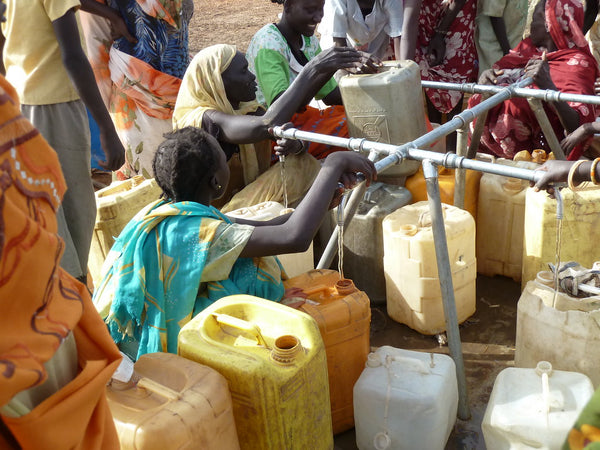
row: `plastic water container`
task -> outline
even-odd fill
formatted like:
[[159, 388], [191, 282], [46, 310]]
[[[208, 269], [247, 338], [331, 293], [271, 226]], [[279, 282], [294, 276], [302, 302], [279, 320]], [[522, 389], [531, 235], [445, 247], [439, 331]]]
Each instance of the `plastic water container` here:
[[[473, 217], [477, 218], [477, 206], [479, 191], [479, 184], [482, 173], [477, 171], [466, 170], [465, 188], [464, 209], [470, 212]], [[451, 205], [454, 205], [455, 179], [455, 171], [452, 169], [448, 169], [438, 165], [438, 180], [441, 202]], [[426, 182], [421, 166], [418, 170], [414, 175], [406, 179], [405, 187], [409, 190], [412, 196], [412, 203], [428, 200]]]
[[334, 435], [354, 427], [354, 420], [352, 393], [353, 387], [363, 369], [369, 352], [370, 322], [371, 313], [369, 299], [365, 293], [356, 289], [351, 280], [340, 280], [339, 272], [331, 270], [315, 270], [285, 281], [284, 286], [288, 289], [293, 287], [302, 289], [309, 299], [300, 309], [314, 318], [317, 323], [324, 342], [327, 359], [330, 397]]
[[[387, 216], [383, 221], [384, 245], [384, 267], [385, 271], [388, 315], [394, 320], [405, 324], [423, 334], [432, 335], [445, 331], [445, 321], [428, 202], [420, 202], [413, 205], [406, 206]], [[475, 221], [469, 212], [453, 206], [442, 204], [458, 321], [463, 322], [475, 312], [476, 299]]]
[[89, 258], [89, 270], [95, 286], [99, 285], [101, 278], [101, 270], [105, 259], [116, 238], [127, 224], [143, 207], [152, 202], [158, 200], [162, 192], [154, 179], [146, 179], [140, 175], [127, 180], [115, 182], [95, 193], [96, 198], [97, 212]]
[[[339, 81], [340, 90], [347, 117], [349, 133], [351, 137], [363, 137], [371, 141], [400, 144], [414, 140], [427, 132], [419, 68], [413, 61], [384, 61], [384, 67], [376, 74], [343, 76]], [[378, 175], [380, 181], [387, 181], [392, 184], [402, 185], [405, 177], [414, 173], [421, 164], [417, 161], [408, 160], [393, 166]]]
[[384, 346], [369, 354], [367, 364], [354, 388], [355, 420], [356, 441], [359, 450], [413, 450], [417, 449], [440, 450], [444, 448], [455, 422], [458, 402], [458, 391], [454, 361], [447, 355], [432, 353], [423, 353]]
[[[561, 261], [576, 261], [584, 267], [591, 267], [596, 260], [600, 259], [596, 243], [600, 242], [600, 227], [598, 221], [600, 217], [600, 188], [594, 187], [574, 192], [567, 188], [561, 190], [564, 204], [564, 215], [562, 221], [560, 256]], [[549, 269], [547, 263], [556, 264], [557, 223], [556, 218], [556, 200], [549, 198], [545, 191], [538, 192], [528, 189], [526, 196], [522, 269], [522, 289], [528, 281], [535, 279], [537, 272]]]
[[[283, 205], [277, 202], [270, 201], [257, 204], [252, 206], [231, 211], [225, 214], [229, 217], [260, 221], [265, 221], [270, 220], [280, 215], [292, 211], [292, 208], [285, 209]], [[314, 269], [314, 265], [313, 244], [311, 243], [309, 248], [305, 252], [277, 255], [288, 277], [294, 277], [310, 270]]]
[[227, 379], [232, 396], [235, 421], [241, 448], [261, 450], [272, 449], [333, 449], [333, 441], [325, 349], [317, 324], [311, 317], [301, 311], [270, 301], [246, 295], [236, 295], [222, 298], [204, 310], [180, 330], [178, 351], [181, 356], [209, 366], [220, 372]]
[[[538, 360], [542, 359], [550, 362], [555, 369], [576, 371], [587, 375], [596, 387], [600, 387], [600, 296], [584, 298], [575, 298], [560, 292], [555, 295], [555, 289], [535, 281], [531, 281], [526, 284], [517, 305], [517, 316], [515, 358], [515, 367], [534, 368]], [[542, 272], [548, 279], [552, 279], [552, 272]]]
[[[386, 296], [383, 262], [383, 234], [382, 221], [387, 215], [408, 204], [412, 198], [410, 192], [405, 188], [382, 183], [374, 183], [366, 189], [364, 199], [360, 203], [350, 223], [344, 231], [343, 269], [345, 276], [353, 280], [357, 286], [368, 294], [372, 303], [384, 304]], [[337, 207], [332, 213], [334, 227], [336, 223]]]
[[233, 416], [231, 396], [225, 378], [216, 371], [210, 368], [169, 353], [153, 353], [144, 355], [135, 363], [135, 372], [142, 377], [136, 385], [113, 382], [107, 387], [107, 398], [123, 450], [143, 449], [148, 450], [161, 450], [170, 448], [185, 449], [212, 449], [217, 450], [240, 449]]
[[[477, 226], [476, 242], [477, 272], [487, 276], [501, 275], [513, 278], [516, 282], [521, 280], [525, 205], [526, 190], [530, 187], [528, 181], [493, 174], [486, 173], [480, 179], [476, 222]], [[534, 169], [539, 166], [532, 162], [497, 159], [495, 163], [521, 168]]]
[[552, 365], [546, 361], [540, 361], [535, 369], [507, 368], [501, 371], [495, 381], [482, 423], [482, 430], [487, 448], [491, 450], [500, 449], [542, 449], [549, 450], [560, 449], [579, 414], [593, 394], [594, 390], [590, 379], [585, 375], [574, 372], [553, 370]]

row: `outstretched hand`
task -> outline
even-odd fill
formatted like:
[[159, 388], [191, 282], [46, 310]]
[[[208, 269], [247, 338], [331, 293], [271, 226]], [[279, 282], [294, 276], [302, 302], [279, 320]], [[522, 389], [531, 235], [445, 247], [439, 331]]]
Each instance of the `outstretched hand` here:
[[[278, 138], [275, 145], [274, 149], [275, 155], [280, 156], [295, 155], [301, 153], [305, 148], [305, 144], [300, 140], [294, 139]], [[284, 130], [295, 127], [292, 122], [287, 122], [281, 126], [281, 129]], [[268, 130], [272, 135], [272, 127]]]
[[533, 59], [529, 60], [525, 67], [525, 75], [533, 79], [534, 83], [541, 89], [549, 89], [556, 90], [556, 87], [551, 77], [549, 65], [547, 59], [546, 51], [544, 51], [540, 59]]
[[125, 150], [115, 131], [106, 133], [101, 132], [100, 137], [101, 145], [106, 157], [106, 161], [100, 161], [99, 164], [102, 168], [112, 171], [118, 170], [124, 163]]
[[306, 66], [313, 65], [319, 73], [331, 74], [340, 69], [345, 70], [350, 73], [374, 73], [382, 66], [382, 62], [375, 56], [355, 49], [351, 47], [338, 47], [334, 46], [323, 51], [311, 60]]
[[498, 77], [504, 74], [504, 70], [500, 69], [495, 69], [491, 68], [483, 71], [478, 81], [478, 84], [489, 85], [496, 85], [498, 82]]
[[[351, 151], [341, 151], [329, 155], [325, 161], [325, 165], [333, 165], [340, 171], [339, 182], [343, 184], [346, 189], [351, 189], [364, 179], [368, 186], [377, 176], [377, 172], [374, 163], [365, 156], [359, 153]], [[357, 176], [360, 173], [362, 177]]]
[[571, 133], [569, 133], [567, 137], [561, 141], [560, 145], [566, 156], [580, 143], [586, 140], [590, 136], [594, 134], [593, 129], [588, 126], [592, 124], [587, 123], [580, 126]]
[[530, 181], [530, 186], [534, 188], [535, 191], [546, 190], [552, 198], [554, 194], [554, 188], [551, 183], [567, 182], [569, 171], [575, 161], [555, 160], [549, 160], [540, 167], [534, 170], [537, 172], [544, 172], [541, 178], [535, 183]]

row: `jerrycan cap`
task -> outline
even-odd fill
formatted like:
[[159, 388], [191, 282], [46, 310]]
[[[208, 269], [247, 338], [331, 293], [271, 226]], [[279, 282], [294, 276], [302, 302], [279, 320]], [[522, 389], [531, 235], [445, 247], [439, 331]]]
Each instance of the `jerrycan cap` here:
[[376, 353], [372, 352], [368, 354], [366, 364], [367, 367], [372, 368], [381, 367], [382, 363], [380, 356]]
[[298, 354], [303, 349], [301, 342], [296, 336], [290, 335], [282, 335], [276, 339], [270, 355], [272, 360], [279, 364], [284, 365], [293, 364]]
[[379, 432], [374, 436], [373, 441], [374, 448], [377, 450], [386, 450], [390, 448], [391, 448], [391, 439], [387, 433], [383, 432]]
[[502, 185], [503, 189], [508, 192], [512, 193], [516, 193], [520, 192], [524, 189], [524, 185], [522, 181], [519, 179], [514, 178], [510, 177], [512, 178], [507, 178], [505, 182]]
[[412, 224], [405, 224], [401, 225], [399, 230], [402, 235], [410, 236], [414, 236], [417, 233], [418, 229], [416, 225]]
[[547, 270], [545, 271], [539, 271], [536, 276], [536, 281], [541, 284], [552, 287], [554, 284], [554, 273], [551, 271]]
[[336, 292], [337, 290], [338, 295], [345, 296], [350, 294], [356, 291], [357, 290], [352, 280], [348, 279], [341, 279], [337, 281], [336, 280], [335, 286]]
[[546, 374], [550, 377], [553, 371], [552, 365], [550, 362], [546, 361], [539, 361], [536, 366], [535, 371], [538, 376], [543, 376], [541, 375]]
[[532, 151], [532, 161], [539, 164], [543, 164], [545, 162], [546, 158], [546, 153], [544, 150], [540, 149], [536, 149]]

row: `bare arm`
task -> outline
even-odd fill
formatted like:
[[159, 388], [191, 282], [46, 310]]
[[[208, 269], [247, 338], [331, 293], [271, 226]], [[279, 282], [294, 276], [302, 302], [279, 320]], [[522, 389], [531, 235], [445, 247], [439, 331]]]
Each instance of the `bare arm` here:
[[72, 9], [52, 23], [61, 52], [63, 64], [80, 97], [87, 107], [100, 128], [100, 135], [102, 147], [106, 155], [106, 162], [101, 164], [108, 170], [117, 170], [124, 163], [124, 149], [116, 133], [114, 125], [100, 95], [92, 69], [80, 43], [79, 34], [74, 10]]
[[507, 36], [505, 23], [502, 17], [490, 17], [489, 18], [496, 37], [504, 55], [508, 54], [510, 50], [510, 44]]
[[403, 26], [400, 47], [400, 55], [399, 59], [404, 60], [414, 60], [416, 48], [418, 29], [418, 22], [422, 0], [404, 0], [404, 13]]
[[300, 204], [285, 223], [280, 225], [256, 227], [240, 256], [245, 257], [264, 256], [303, 251], [308, 248], [330, 204], [338, 182], [343, 175], [349, 173], [361, 172], [365, 175], [368, 182], [376, 176], [376, 171], [372, 162], [362, 155], [354, 152], [337, 152], [328, 157], [310, 189]]
[[598, 10], [599, 4], [598, 0], [586, 0], [586, 6], [584, 16], [583, 34], [586, 34], [594, 23], [598, 14]]
[[109, 21], [115, 35], [113, 38], [125, 37], [130, 42], [134, 43], [137, 41], [133, 35], [131, 35], [126, 25], [118, 11], [106, 5], [95, 0], [80, 0], [81, 6], [81, 10], [98, 16], [103, 17]]
[[438, 24], [432, 37], [427, 51], [430, 65], [435, 66], [441, 64], [444, 59], [446, 51], [446, 44], [445, 42], [446, 34], [449, 30], [453, 22], [465, 4], [466, 0], [456, 0], [450, 4], [444, 15]]

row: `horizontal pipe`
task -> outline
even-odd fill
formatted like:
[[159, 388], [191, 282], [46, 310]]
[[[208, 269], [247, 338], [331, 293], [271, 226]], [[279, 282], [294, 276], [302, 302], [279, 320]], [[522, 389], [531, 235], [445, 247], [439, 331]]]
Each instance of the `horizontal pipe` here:
[[[583, 103], [600, 105], [600, 97], [593, 95], [587, 95], [567, 93], [551, 90], [534, 89], [522, 87], [515, 87], [513, 95], [517, 97], [529, 97], [551, 102], [564, 101], [578, 102]], [[423, 88], [441, 89], [459, 91], [472, 94], [477, 93], [490, 93], [494, 94], [501, 91], [505, 87], [492, 85], [484, 85], [472, 83], [458, 83], [438, 82], [422, 80], [421, 84]]]

